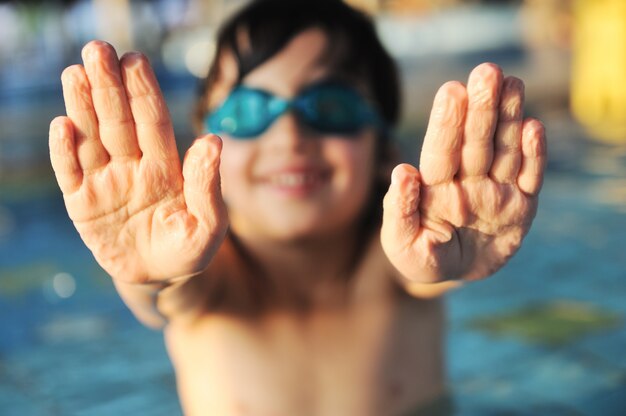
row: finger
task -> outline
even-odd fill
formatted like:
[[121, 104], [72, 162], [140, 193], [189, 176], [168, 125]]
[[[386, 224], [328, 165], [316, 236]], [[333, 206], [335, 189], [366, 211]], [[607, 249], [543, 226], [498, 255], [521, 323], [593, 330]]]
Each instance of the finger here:
[[419, 200], [420, 196], [420, 174], [415, 167], [407, 164], [399, 164], [392, 172], [392, 181], [389, 189], [383, 200], [383, 222], [381, 232], [381, 240], [388, 255], [406, 248], [414, 242], [418, 235], [420, 228]]
[[134, 119], [137, 138], [139, 146], [144, 156], [157, 159], [163, 159], [178, 158], [170, 116], [155, 76], [148, 60], [143, 54], [134, 52], [126, 54], [122, 57], [120, 64], [122, 77], [132, 114]]
[[79, 163], [82, 169], [87, 172], [97, 169], [107, 164], [109, 160], [108, 153], [100, 141], [98, 129], [98, 121], [94, 110], [89, 82], [85, 73], [84, 68], [80, 65], [74, 65], [65, 69], [61, 76], [63, 88], [63, 93], [67, 115], [72, 121], [74, 128], [74, 137]]
[[183, 165], [184, 189], [185, 200], [189, 211], [193, 216], [210, 225], [212, 230], [219, 226], [216, 222], [224, 218], [221, 214], [226, 212], [222, 198], [219, 169], [222, 140], [217, 135], [208, 135], [196, 140], [187, 152]]
[[95, 111], [99, 124], [99, 133], [101, 141], [111, 157], [137, 158], [141, 155], [135, 135], [135, 131], [132, 114], [130, 109], [121, 77], [117, 55], [112, 46], [105, 42], [99, 41], [92, 41], [83, 48], [82, 55], [85, 67], [85, 71], [91, 87], [91, 94]]
[[498, 121], [495, 136], [495, 151], [493, 161], [491, 168], [490, 175], [496, 182], [505, 183], [515, 183], [521, 164], [521, 142], [522, 120], [524, 97], [524, 84], [520, 79], [513, 77], [506, 77], [503, 82], [502, 90], [499, 108]]
[[420, 157], [420, 169], [422, 180], [426, 185], [432, 185], [452, 180], [456, 174], [459, 167], [460, 153], [467, 102], [467, 93], [465, 87], [460, 82], [452, 81], [441, 86], [435, 97]]
[[478, 66], [470, 74], [467, 87], [468, 97], [468, 103], [463, 142], [461, 153], [461, 162], [459, 173], [461, 177], [482, 176], [487, 174], [491, 166], [493, 155], [493, 138], [498, 116], [498, 106], [503, 77], [500, 68], [494, 64], [486, 63]]
[[50, 123], [49, 140], [49, 147], [51, 162], [59, 186], [63, 194], [70, 194], [76, 191], [82, 183], [83, 176], [83, 172], [78, 162], [76, 145], [74, 139], [74, 129], [71, 120], [67, 117], [57, 117]]
[[517, 179], [517, 183], [520, 189], [525, 193], [532, 196], [536, 196], [539, 192], [542, 186], [544, 173], [547, 160], [547, 144], [545, 136], [545, 130], [543, 124], [537, 120], [533, 119], [528, 119], [524, 121], [522, 129], [522, 159], [520, 171]]

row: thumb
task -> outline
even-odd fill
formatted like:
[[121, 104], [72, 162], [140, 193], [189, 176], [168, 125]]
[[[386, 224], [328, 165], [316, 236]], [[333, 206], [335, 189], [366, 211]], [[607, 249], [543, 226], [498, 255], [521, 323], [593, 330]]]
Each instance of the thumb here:
[[219, 170], [222, 141], [217, 135], [209, 134], [195, 140], [187, 152], [183, 163], [184, 195], [189, 213], [198, 219], [215, 227], [219, 221], [226, 221], [226, 213], [222, 197]]
[[388, 256], [403, 250], [413, 243], [417, 237], [420, 230], [420, 218], [419, 205], [421, 177], [417, 169], [409, 164], [400, 164], [393, 169], [391, 177], [391, 184], [388, 191], [383, 200], [383, 222], [381, 232], [381, 241], [383, 248]]

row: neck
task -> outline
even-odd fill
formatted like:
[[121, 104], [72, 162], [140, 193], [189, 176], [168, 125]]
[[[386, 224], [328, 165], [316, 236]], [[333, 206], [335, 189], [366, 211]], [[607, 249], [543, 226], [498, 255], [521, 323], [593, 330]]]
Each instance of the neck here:
[[270, 287], [272, 302], [306, 309], [310, 307], [341, 303], [347, 284], [347, 280], [353, 269], [360, 242], [357, 227], [328, 235], [312, 237], [295, 241], [270, 241], [241, 236], [236, 236], [236, 244], [244, 256], [248, 258], [251, 267], [252, 279], [263, 279], [266, 288]]

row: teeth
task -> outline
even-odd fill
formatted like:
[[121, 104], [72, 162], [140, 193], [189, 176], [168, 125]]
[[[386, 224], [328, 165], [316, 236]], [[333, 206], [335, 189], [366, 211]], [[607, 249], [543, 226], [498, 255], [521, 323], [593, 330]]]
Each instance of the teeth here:
[[319, 175], [315, 174], [284, 173], [286, 174], [282, 174], [274, 175], [269, 178], [269, 182], [273, 185], [284, 187], [292, 187], [309, 186], [315, 184], [319, 181]]

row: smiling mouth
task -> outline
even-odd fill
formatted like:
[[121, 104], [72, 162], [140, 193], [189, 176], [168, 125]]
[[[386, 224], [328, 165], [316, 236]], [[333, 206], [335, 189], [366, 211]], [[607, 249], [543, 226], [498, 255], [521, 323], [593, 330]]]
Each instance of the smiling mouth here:
[[268, 185], [273, 189], [283, 193], [300, 196], [314, 192], [320, 188], [329, 181], [330, 173], [322, 171], [305, 171], [303, 172], [279, 172], [266, 176], [263, 182]]

